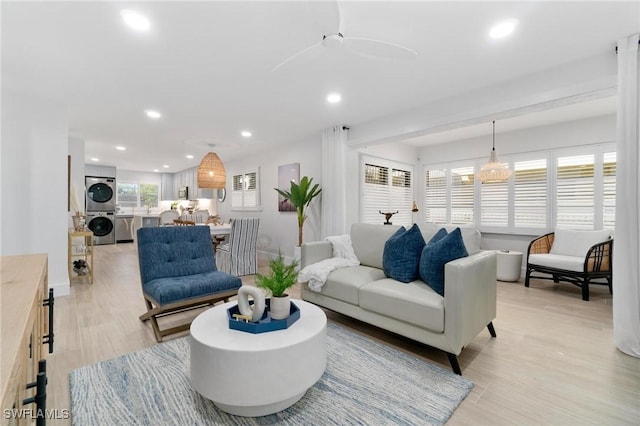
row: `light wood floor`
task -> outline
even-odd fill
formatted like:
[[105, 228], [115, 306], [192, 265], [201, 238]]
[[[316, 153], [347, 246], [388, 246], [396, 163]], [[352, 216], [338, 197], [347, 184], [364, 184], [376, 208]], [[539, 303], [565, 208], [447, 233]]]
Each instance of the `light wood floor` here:
[[[554, 284], [548, 281], [534, 281], [528, 290], [522, 283], [498, 283], [498, 314], [494, 323], [498, 338], [492, 340], [485, 329], [459, 356], [463, 375], [473, 381], [476, 386], [455, 412], [448, 425], [569, 425], [580, 424], [605, 425], [640, 425], [640, 360], [623, 354], [615, 348], [612, 335], [612, 300], [606, 287], [595, 286], [589, 302], [582, 302], [578, 288], [568, 284]], [[48, 357], [49, 382], [47, 408], [54, 409], [70, 408], [68, 376], [71, 370], [156, 344], [150, 326], [139, 321], [137, 317], [145, 311], [139, 280], [136, 251], [134, 243], [95, 247], [95, 285], [73, 284], [70, 296], [57, 298], [55, 308], [55, 352]], [[335, 313], [327, 312], [329, 319], [392, 345], [449, 369], [447, 358], [442, 352], [391, 334]], [[254, 285], [251, 275], [243, 278], [245, 284]], [[298, 298], [299, 289], [295, 288], [289, 294]], [[50, 424], [70, 424], [59, 419]], [[197, 312], [181, 315], [196, 316]], [[382, 388], [380, 398], [385, 398]]]

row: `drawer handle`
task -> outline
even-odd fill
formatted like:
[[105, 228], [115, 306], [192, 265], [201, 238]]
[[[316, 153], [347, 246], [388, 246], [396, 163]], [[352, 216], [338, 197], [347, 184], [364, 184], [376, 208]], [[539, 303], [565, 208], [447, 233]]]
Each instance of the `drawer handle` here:
[[49, 333], [43, 336], [43, 344], [49, 344], [49, 354], [53, 353], [54, 343], [54, 293], [53, 289], [49, 289], [49, 297], [43, 300], [43, 306], [48, 306], [49, 329]]
[[36, 426], [46, 426], [46, 418], [45, 414], [46, 410], [46, 388], [47, 384], [46, 367], [46, 360], [40, 360], [38, 366], [38, 373], [35, 381], [26, 385], [27, 390], [34, 387], [36, 388], [36, 392], [34, 396], [23, 400], [23, 405], [35, 403], [36, 405]]

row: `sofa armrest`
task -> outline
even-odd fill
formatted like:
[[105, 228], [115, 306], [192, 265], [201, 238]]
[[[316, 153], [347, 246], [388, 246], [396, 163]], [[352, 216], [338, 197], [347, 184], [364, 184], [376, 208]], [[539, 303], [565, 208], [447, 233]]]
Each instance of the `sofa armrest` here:
[[609, 271], [611, 270], [613, 250], [613, 239], [606, 240], [607, 241], [593, 245], [589, 250], [586, 256], [585, 261], [584, 270], [587, 272], [598, 272]]
[[327, 241], [318, 241], [312, 242], [303, 243], [301, 249], [301, 269], [311, 264], [333, 257], [333, 251], [331, 242]]
[[445, 334], [449, 336], [448, 340], [452, 346], [449, 351], [454, 354], [459, 354], [463, 347], [473, 340], [478, 333], [496, 318], [496, 281], [497, 257], [495, 251], [481, 251], [476, 254], [452, 261], [445, 265], [445, 293], [444, 297], [445, 317]]
[[545, 254], [549, 253], [555, 238], [555, 233], [552, 232], [538, 237], [531, 242], [528, 247], [527, 254], [527, 263], [530, 254]]

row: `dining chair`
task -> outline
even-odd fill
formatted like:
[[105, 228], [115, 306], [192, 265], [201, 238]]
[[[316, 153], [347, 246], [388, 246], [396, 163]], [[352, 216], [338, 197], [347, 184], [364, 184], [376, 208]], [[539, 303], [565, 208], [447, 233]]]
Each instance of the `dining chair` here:
[[179, 212], [176, 210], [163, 210], [159, 215], [159, 225], [162, 226], [169, 226], [174, 224], [174, 220], [179, 218]]
[[197, 210], [193, 212], [191, 221], [192, 220], [196, 223], [206, 223], [209, 218], [209, 211], [207, 210]]
[[256, 248], [259, 224], [259, 218], [239, 218], [233, 220], [230, 232], [227, 238], [227, 242], [218, 246], [216, 252], [216, 260], [218, 269], [236, 276], [248, 275], [257, 273], [257, 252]]

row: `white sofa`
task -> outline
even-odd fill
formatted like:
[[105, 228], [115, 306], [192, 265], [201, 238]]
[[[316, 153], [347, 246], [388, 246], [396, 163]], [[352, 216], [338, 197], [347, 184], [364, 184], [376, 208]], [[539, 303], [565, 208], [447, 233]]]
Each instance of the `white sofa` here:
[[[421, 280], [404, 283], [385, 277], [382, 263], [385, 241], [398, 230], [399, 226], [387, 225], [353, 224], [350, 235], [354, 251], [361, 265], [337, 269], [331, 272], [320, 292], [310, 290], [307, 283], [302, 283], [302, 299], [445, 351], [455, 373], [461, 374], [457, 358], [463, 347], [470, 343], [485, 326], [495, 338], [492, 322], [496, 315], [496, 255], [494, 251], [479, 251], [479, 232], [471, 228], [462, 228], [465, 245], [470, 255], [445, 264], [445, 285], [444, 298]], [[303, 243], [301, 254], [301, 267], [332, 257], [332, 244], [327, 241]], [[420, 226], [426, 243], [437, 230], [439, 226]]]

